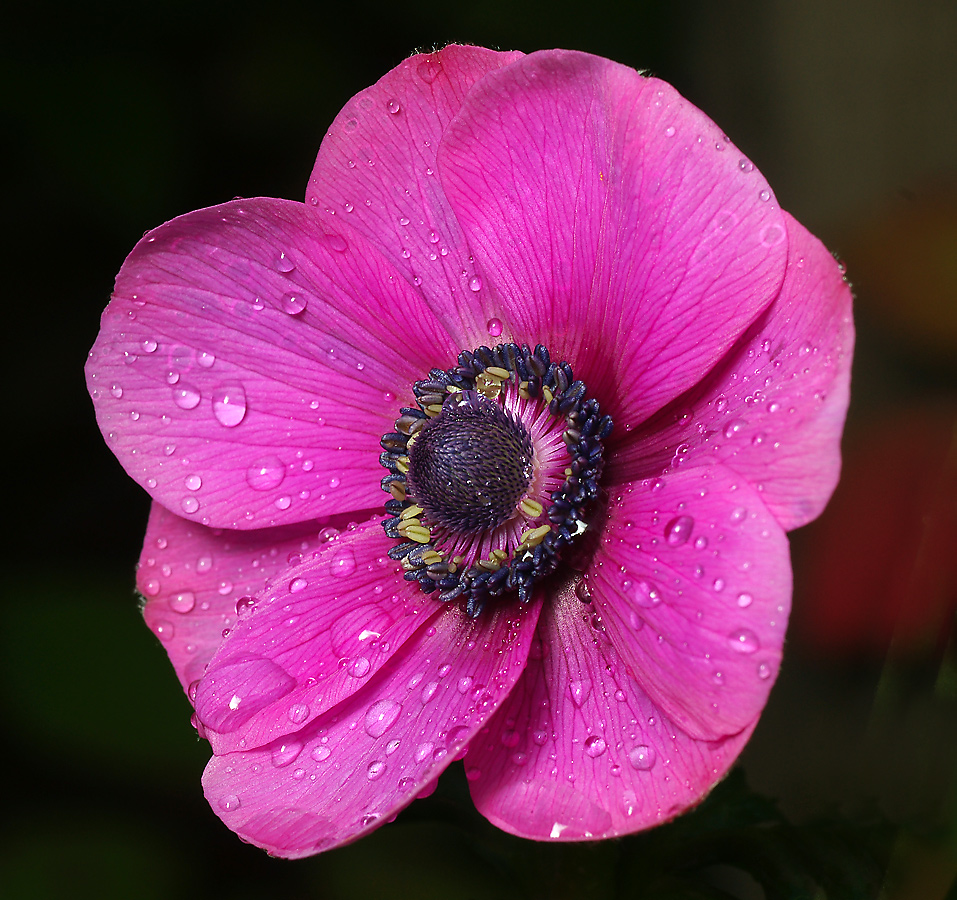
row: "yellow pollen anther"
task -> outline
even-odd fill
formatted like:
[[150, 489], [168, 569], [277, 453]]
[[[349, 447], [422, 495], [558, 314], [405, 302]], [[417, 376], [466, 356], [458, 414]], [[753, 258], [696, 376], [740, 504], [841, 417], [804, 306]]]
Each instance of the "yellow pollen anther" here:
[[423, 544], [428, 543], [431, 538], [431, 533], [428, 527], [420, 525], [413, 525], [399, 532], [412, 541]]
[[407, 535], [408, 529], [415, 527], [424, 527], [418, 518], [413, 518], [412, 519], [400, 520], [400, 524], [396, 527], [398, 532], [403, 535]]
[[397, 458], [395, 462], [396, 466], [402, 474], [407, 474], [409, 471], [410, 464], [407, 456]]
[[500, 563], [496, 560], [478, 560], [476, 564], [478, 567], [485, 571], [492, 572], [498, 571], [501, 567]]
[[551, 525], [543, 525], [536, 528], [525, 531], [521, 536], [521, 544], [526, 547], [532, 547], [536, 546], [542, 542], [551, 529]]
[[431, 565], [442, 562], [443, 558], [442, 554], [435, 550], [431, 550], [422, 554], [421, 558], [423, 565]]
[[412, 505], [403, 510], [400, 515], [400, 519], [407, 520], [405, 519], [417, 518], [425, 510], [420, 506], [416, 505]]
[[438, 415], [442, 411], [443, 405], [440, 403], [436, 404], [430, 404], [423, 409], [429, 417], [434, 417]]
[[529, 385], [527, 381], [522, 381], [519, 385], [519, 394], [521, 398], [527, 400], [531, 399], [531, 395], [529, 391]]
[[539, 517], [543, 512], [544, 508], [541, 503], [531, 498], [525, 497], [520, 501], [519, 506], [522, 512], [528, 517], [533, 519]]
[[546, 386], [542, 386], [542, 394], [546, 401], [546, 402], [550, 403], [554, 398], [552, 391]]
[[484, 370], [487, 375], [500, 381], [508, 380], [510, 376], [510, 372], [506, 369], [499, 367], [492, 366], [487, 368]]

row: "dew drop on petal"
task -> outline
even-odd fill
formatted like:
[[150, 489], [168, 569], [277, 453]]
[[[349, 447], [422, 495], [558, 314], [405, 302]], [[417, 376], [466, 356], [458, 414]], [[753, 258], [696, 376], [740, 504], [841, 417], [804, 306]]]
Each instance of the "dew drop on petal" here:
[[292, 317], [300, 314], [306, 309], [307, 301], [300, 293], [288, 292], [283, 295], [280, 300], [280, 306], [283, 311]]
[[225, 812], [232, 811], [239, 808], [241, 804], [239, 798], [234, 794], [228, 794], [220, 798], [217, 802], [218, 807]]
[[309, 705], [298, 703], [290, 707], [287, 713], [287, 718], [294, 724], [301, 724], [308, 718], [310, 711]]
[[154, 628], [155, 633], [161, 641], [169, 641], [174, 636], [174, 629], [172, 624], [166, 621], [158, 621]]
[[584, 748], [587, 755], [592, 758], [596, 758], [600, 756], [606, 751], [607, 747], [606, 741], [600, 736], [596, 735], [592, 735], [584, 740]]
[[641, 771], [650, 769], [654, 766], [657, 756], [656, 751], [648, 745], [641, 744], [634, 747], [628, 752], [628, 757], [629, 761], [634, 768]]
[[178, 613], [185, 614], [191, 611], [195, 606], [195, 594], [191, 591], [186, 590], [173, 595], [169, 601], [169, 606]]
[[490, 336], [497, 337], [501, 335], [503, 330], [503, 324], [499, 318], [490, 318], [487, 323], [487, 330]]
[[357, 657], [349, 663], [348, 672], [351, 676], [358, 678], [364, 677], [371, 670], [371, 662], [366, 657]]
[[194, 409], [200, 403], [201, 395], [197, 389], [191, 386], [183, 384], [179, 384], [172, 389], [174, 403], [180, 408], [186, 410]]
[[234, 427], [240, 424], [245, 416], [247, 407], [245, 389], [241, 384], [222, 385], [213, 393], [212, 404], [214, 415], [218, 422], [225, 427]]
[[353, 551], [347, 547], [342, 547], [333, 556], [330, 562], [330, 569], [333, 575], [340, 577], [346, 577], [352, 574], [356, 568], [356, 561]]
[[370, 780], [375, 780], [382, 776], [387, 771], [387, 764], [382, 761], [375, 761], [370, 763], [367, 769], [367, 775]]
[[[476, 292], [480, 291], [483, 285], [481, 277], [477, 275], [473, 275], [470, 279], [468, 283], [469, 287], [472, 292]], [[491, 329], [489, 329], [489, 330], [491, 334]]]
[[185, 478], [184, 483], [187, 489], [191, 491], [196, 491], [200, 489], [202, 485], [202, 478], [197, 474], [191, 474]]
[[581, 708], [588, 698], [591, 692], [592, 684], [590, 680], [585, 679], [583, 680], [575, 680], [570, 682], [569, 686], [572, 702], [576, 707]]
[[394, 724], [401, 711], [401, 705], [396, 701], [389, 699], [381, 699], [370, 706], [366, 712], [365, 721], [365, 730], [372, 738], [378, 738]]
[[199, 508], [199, 501], [194, 497], [186, 497], [181, 502], [181, 507], [183, 511], [189, 514], [195, 513]]
[[731, 633], [728, 638], [730, 646], [737, 652], [745, 654], [751, 654], [755, 652], [759, 649], [760, 645], [758, 638], [755, 633], [748, 629], [740, 629]]
[[741, 608], [747, 608], [753, 603], [753, 597], [750, 593], [744, 592], [738, 595], [737, 600], [737, 605]]
[[297, 740], [294, 739], [285, 741], [274, 748], [271, 756], [274, 767], [283, 767], [292, 763], [299, 755], [303, 748], [302, 743]]
[[666, 526], [664, 532], [667, 543], [671, 546], [679, 546], [684, 544], [689, 540], [694, 524], [694, 519], [690, 516], [682, 515], [670, 520]]
[[253, 490], [260, 491], [272, 490], [281, 484], [285, 476], [285, 466], [277, 456], [272, 456], [258, 460], [246, 470], [246, 482]]

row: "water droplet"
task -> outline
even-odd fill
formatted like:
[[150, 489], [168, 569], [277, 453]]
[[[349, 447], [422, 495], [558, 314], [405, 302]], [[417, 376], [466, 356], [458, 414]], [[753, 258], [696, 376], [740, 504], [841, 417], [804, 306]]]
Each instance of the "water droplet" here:
[[289, 508], [292, 502], [292, 498], [287, 495], [279, 497], [275, 500], [274, 504], [277, 509], [281, 510], [285, 510]]
[[471, 291], [476, 292], [480, 291], [483, 285], [481, 277], [477, 275], [473, 275], [470, 279], [468, 284]]
[[287, 712], [287, 718], [294, 724], [302, 724], [308, 718], [310, 710], [308, 705], [300, 703], [291, 706]]
[[356, 561], [353, 551], [347, 547], [342, 547], [334, 554], [330, 563], [330, 568], [333, 574], [338, 577], [346, 577], [352, 574], [356, 568]]
[[257, 602], [253, 597], [245, 596], [236, 601], [236, 612], [239, 619], [243, 619], [249, 616], [253, 611]]
[[664, 132], [667, 137], [673, 137], [676, 132], [675, 126], [668, 126]]
[[117, 384], [113, 384], [110, 389], [111, 396], [116, 399], [120, 399], [123, 395], [123, 391], [121, 386]]
[[246, 482], [253, 490], [262, 491], [272, 490], [281, 484], [285, 476], [285, 466], [278, 457], [272, 456], [258, 461], [248, 468], [246, 472]]
[[191, 491], [196, 491], [200, 489], [202, 485], [202, 478], [197, 474], [191, 474], [185, 478], [184, 482], [187, 489]]
[[241, 423], [247, 411], [245, 388], [240, 384], [235, 383], [221, 386], [214, 392], [212, 399], [212, 406], [215, 417], [220, 424], [226, 427], [234, 427]]
[[600, 756], [606, 751], [607, 747], [606, 741], [600, 736], [592, 735], [584, 740], [584, 748], [587, 755], [592, 758], [596, 758]]
[[144, 352], [151, 353], [155, 352], [158, 346], [157, 341], [150, 339], [144, 339], [141, 345]]
[[569, 687], [572, 701], [576, 707], [581, 708], [590, 695], [592, 688], [591, 680], [585, 679], [581, 680], [571, 681]]
[[432, 681], [425, 685], [421, 693], [421, 703], [426, 704], [433, 699], [439, 686], [438, 682]]
[[490, 318], [487, 323], [487, 330], [490, 336], [497, 337], [501, 335], [503, 330], [503, 324], [499, 318]]
[[291, 581], [289, 585], [289, 591], [292, 593], [298, 592], [304, 589], [308, 586], [308, 581], [304, 578], [299, 577]]
[[345, 252], [348, 248], [348, 244], [344, 237], [338, 234], [332, 233], [327, 233], [323, 235], [323, 242], [332, 250], [339, 253]]
[[172, 624], [166, 621], [158, 621], [155, 626], [155, 633], [161, 641], [168, 641], [174, 636], [174, 629]]
[[747, 608], [753, 603], [753, 596], [749, 593], [743, 592], [738, 595], [737, 600], [737, 605], [741, 608]]
[[389, 699], [381, 699], [370, 706], [366, 712], [365, 721], [365, 730], [372, 738], [378, 738], [388, 730], [395, 722], [401, 711], [401, 705], [396, 701]]
[[200, 392], [195, 388], [186, 384], [181, 384], [173, 388], [172, 392], [174, 403], [180, 408], [186, 410], [194, 409], [200, 403], [201, 397]]
[[348, 672], [351, 676], [358, 678], [364, 677], [371, 670], [371, 662], [366, 657], [357, 657], [349, 663]]
[[216, 359], [214, 354], [205, 351], [198, 354], [197, 359], [197, 363], [204, 368], [211, 368], [215, 363]]
[[228, 794], [220, 798], [217, 802], [217, 804], [222, 811], [232, 811], [240, 807], [241, 803], [238, 797], [234, 794]]
[[181, 502], [181, 509], [188, 514], [194, 514], [199, 508], [199, 501], [194, 497], [186, 497]]
[[729, 645], [736, 651], [745, 654], [750, 654], [755, 652], [759, 649], [760, 645], [758, 638], [755, 633], [747, 629], [740, 629], [728, 635]]
[[307, 301], [300, 293], [289, 292], [284, 294], [281, 298], [280, 305], [283, 311], [291, 316], [295, 316], [301, 314], [306, 309]]
[[684, 544], [689, 540], [694, 524], [694, 520], [691, 516], [681, 515], [669, 521], [665, 528], [664, 533], [668, 544], [672, 546], [679, 546]]
[[[652, 583], [644, 580], [639, 580], [633, 587], [630, 594], [638, 605], [645, 608], [653, 608], [658, 606], [661, 602], [662, 598], [656, 586]], [[629, 588], [631, 588], [631, 584], [626, 582], [623, 586], [627, 583]]]
[[169, 601], [170, 607], [175, 611], [182, 614], [189, 613], [195, 606], [195, 596], [193, 592], [187, 590], [176, 594], [171, 597]]
[[740, 419], [733, 419], [725, 426], [724, 433], [725, 437], [729, 439], [740, 432], [746, 423]]
[[657, 756], [656, 751], [651, 746], [641, 744], [634, 747], [628, 752], [628, 757], [629, 761], [634, 768], [642, 771], [650, 769], [654, 766]]
[[748, 173], [754, 170], [754, 165], [749, 160], [745, 158], [741, 158], [738, 164], [740, 169], [744, 172]]
[[762, 680], [767, 680], [772, 674], [772, 668], [768, 663], [763, 662], [758, 665], [757, 670], [758, 677]]
[[313, 760], [320, 762], [329, 758], [332, 752], [328, 747], [321, 745], [312, 750], [310, 754]]
[[441, 64], [432, 58], [428, 58], [419, 64], [416, 70], [420, 78], [428, 83], [432, 83], [435, 79], [441, 70]]
[[285, 741], [273, 749], [271, 758], [274, 766], [279, 767], [285, 767], [292, 763], [300, 754], [303, 748], [302, 742], [294, 739]]
[[387, 101], [386, 107], [389, 113], [394, 115], [399, 113], [401, 109], [399, 102], [394, 98]]
[[280, 251], [274, 260], [275, 267], [279, 272], [286, 273], [290, 272], [295, 268], [295, 264], [289, 256], [285, 252]]

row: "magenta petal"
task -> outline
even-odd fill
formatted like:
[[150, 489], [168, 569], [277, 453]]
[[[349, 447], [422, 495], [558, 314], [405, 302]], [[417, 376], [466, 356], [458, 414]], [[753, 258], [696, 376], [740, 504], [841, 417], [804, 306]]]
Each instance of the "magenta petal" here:
[[735, 473], [717, 465], [682, 469], [662, 479], [619, 488], [622, 498], [611, 506], [602, 542], [587, 575], [593, 601], [617, 650], [652, 701], [685, 732], [696, 738], [717, 739], [752, 726], [763, 708], [778, 671], [790, 607], [791, 579], [788, 542], [782, 529], [764, 505], [759, 494]]
[[515, 340], [547, 344], [554, 358], [566, 358], [622, 429], [629, 429], [697, 382], [779, 292], [788, 248], [784, 220], [765, 180], [710, 120], [666, 84], [609, 61], [575, 52], [547, 51], [531, 55], [493, 73], [475, 86], [443, 139], [439, 160], [442, 183], [475, 254], [502, 297], [504, 328]]
[[218, 816], [244, 839], [282, 857], [303, 857], [353, 840], [390, 819], [419, 795], [460, 752], [506, 697], [523, 670], [540, 607], [540, 601], [510, 614], [499, 611], [479, 620], [467, 618], [459, 606], [432, 604], [437, 614], [420, 628], [377, 674], [368, 678], [361, 689], [299, 732], [256, 750], [213, 757], [203, 778], [206, 795]]
[[101, 429], [126, 470], [161, 503], [178, 514], [209, 525], [250, 529], [295, 522], [339, 512], [375, 508], [381, 504], [378, 438], [392, 429], [399, 407], [412, 401], [410, 385], [439, 360], [452, 360], [458, 351], [424, 303], [361, 236], [323, 232], [314, 213], [301, 204], [263, 199], [234, 202], [182, 216], [146, 235], [125, 262], [86, 369]]
[[481, 276], [459, 223], [455, 219], [437, 175], [436, 155], [442, 134], [459, 109], [472, 85], [484, 75], [521, 57], [520, 53], [499, 53], [485, 49], [451, 45], [435, 53], [412, 56], [347, 103], [323, 140], [307, 191], [307, 199], [321, 211], [351, 224], [380, 248], [410, 284], [416, 285], [432, 309], [446, 321], [460, 348], [470, 349], [489, 340], [485, 324], [496, 312], [487, 291], [479, 291]]
[[728, 739], [712, 742], [694, 740], [674, 726], [636, 683], [594, 611], [567, 593], [545, 606], [525, 674], [489, 724], [470, 745], [464, 764], [476, 807], [496, 826], [522, 837], [565, 841], [619, 836], [667, 821], [698, 802], [726, 772], [751, 734], [750, 727]]
[[667, 466], [719, 460], [760, 490], [764, 502], [787, 531], [804, 524], [819, 515], [836, 485], [840, 469], [840, 440], [849, 398], [850, 369], [854, 340], [850, 290], [837, 263], [818, 240], [788, 215], [789, 263], [781, 295], [713, 372], [699, 386], [643, 426], [635, 441], [617, 450], [608, 474], [612, 480], [629, 481]]
[[314, 522], [261, 532], [218, 532], [176, 516], [155, 502], [152, 506], [137, 573], [137, 588], [145, 598], [143, 613], [148, 625], [161, 641], [184, 689], [201, 676], [223, 638], [223, 631], [236, 623], [238, 602], [260, 591], [269, 580], [288, 567], [288, 558], [314, 549], [320, 544], [319, 531], [323, 524]]
[[196, 714], [216, 754], [258, 747], [302, 728], [363, 687], [439, 606], [413, 583], [402, 579], [402, 566], [386, 556], [394, 542], [385, 535], [378, 517], [303, 556], [303, 561], [289, 566], [254, 600], [220, 645], [195, 693]]

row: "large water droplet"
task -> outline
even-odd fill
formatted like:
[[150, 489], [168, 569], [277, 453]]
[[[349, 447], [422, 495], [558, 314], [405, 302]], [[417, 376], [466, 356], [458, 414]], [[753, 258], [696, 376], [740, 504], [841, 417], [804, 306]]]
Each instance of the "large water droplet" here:
[[246, 470], [246, 482], [253, 490], [266, 491], [276, 488], [281, 484], [285, 476], [285, 467], [281, 460], [276, 455], [259, 460]]
[[293, 292], [283, 294], [280, 300], [280, 306], [283, 311], [292, 316], [300, 315], [306, 308], [308, 300], [299, 293]]
[[280, 251], [276, 256], [274, 260], [275, 267], [279, 272], [286, 273], [290, 272], [295, 268], [295, 264], [291, 258], [284, 252]]
[[298, 757], [304, 747], [301, 742], [294, 739], [285, 741], [273, 749], [271, 757], [273, 764], [277, 767], [283, 767], [289, 765]]
[[596, 735], [592, 735], [584, 740], [584, 748], [587, 755], [592, 758], [596, 758], [600, 756], [606, 751], [607, 747], [606, 741], [600, 736]]
[[657, 758], [656, 751], [651, 746], [641, 744], [634, 747], [628, 752], [628, 757], [629, 761], [634, 768], [642, 771], [650, 769], [654, 766]]
[[666, 526], [664, 532], [667, 543], [671, 546], [679, 546], [684, 544], [689, 540], [694, 524], [694, 519], [690, 516], [686, 515], [682, 515], [670, 520]]
[[748, 629], [739, 629], [728, 636], [729, 643], [732, 648], [738, 652], [745, 654], [750, 654], [756, 652], [760, 646], [759, 640], [755, 633]]
[[378, 738], [394, 724], [401, 711], [401, 705], [396, 701], [389, 699], [382, 699], [369, 706], [365, 718], [365, 730], [372, 738]]
[[592, 684], [589, 679], [571, 681], [569, 687], [572, 701], [576, 707], [581, 708], [588, 698], [591, 692]]
[[628, 591], [638, 605], [645, 608], [653, 608], [658, 606], [661, 602], [662, 598], [658, 589], [653, 583], [644, 580], [640, 580], [632, 586], [629, 582], [623, 582], [623, 588]]
[[354, 677], [359, 678], [363, 677], [368, 674], [371, 668], [371, 663], [367, 658], [359, 656], [352, 660], [348, 668], [348, 673]]
[[185, 614], [191, 611], [195, 606], [195, 596], [193, 592], [188, 590], [177, 593], [170, 597], [169, 602], [169, 606], [178, 613]]
[[345, 577], [350, 575], [356, 570], [356, 561], [353, 551], [347, 547], [342, 547], [334, 554], [330, 563], [331, 573], [337, 577]]
[[186, 497], [181, 502], [181, 509], [188, 514], [194, 514], [199, 508], [199, 501], [194, 497]]
[[220, 386], [214, 393], [212, 399], [212, 404], [214, 415], [218, 422], [225, 427], [234, 427], [241, 423], [247, 411], [245, 388], [240, 384], [235, 383]]
[[200, 392], [194, 387], [184, 384], [179, 384], [173, 388], [172, 392], [174, 403], [180, 408], [186, 410], [194, 409], [200, 403], [201, 397]]

